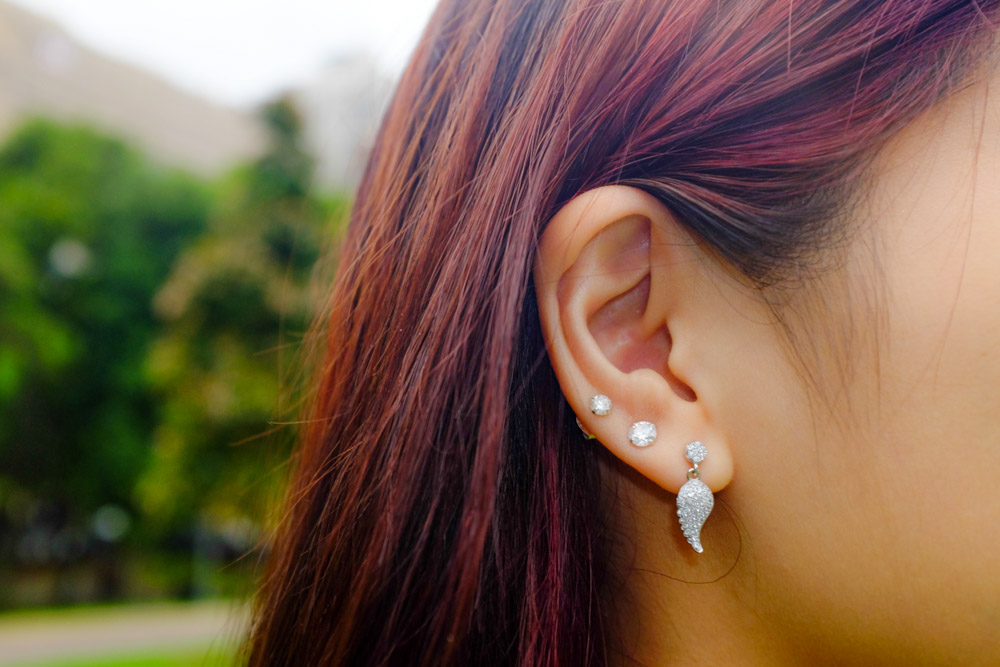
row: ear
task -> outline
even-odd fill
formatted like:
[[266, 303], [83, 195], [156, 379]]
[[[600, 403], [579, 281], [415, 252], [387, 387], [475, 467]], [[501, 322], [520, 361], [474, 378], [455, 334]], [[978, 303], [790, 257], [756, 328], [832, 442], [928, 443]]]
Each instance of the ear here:
[[[720, 326], [721, 297], [715, 283], [719, 278], [705, 252], [665, 206], [643, 190], [617, 185], [591, 189], [568, 202], [549, 222], [539, 244], [534, 273], [540, 318], [550, 358], [562, 389], [582, 425], [617, 457], [663, 488], [676, 493], [685, 480], [690, 464], [684, 457], [687, 443], [697, 440], [705, 444], [709, 455], [700, 465], [701, 479], [715, 492], [732, 479], [733, 463], [731, 448], [716, 418], [713, 390], [721, 381], [717, 364], [700, 363], [711, 356], [713, 336], [703, 336], [705, 326]], [[650, 421], [658, 431], [655, 441], [647, 447], [634, 446], [627, 437], [632, 423]], [[610, 397], [613, 409], [605, 417], [591, 413], [590, 398], [598, 393]]]

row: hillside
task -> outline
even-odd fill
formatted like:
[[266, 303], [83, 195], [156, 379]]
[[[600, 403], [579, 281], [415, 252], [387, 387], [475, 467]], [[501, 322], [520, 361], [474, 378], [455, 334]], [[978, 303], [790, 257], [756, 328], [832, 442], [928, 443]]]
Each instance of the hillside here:
[[158, 160], [204, 173], [215, 172], [261, 151], [264, 139], [262, 130], [249, 115], [225, 108], [183, 91], [156, 76], [93, 51], [78, 43], [56, 24], [0, 0], [0, 137], [6, 135], [24, 115], [37, 114], [59, 119], [84, 121], [111, 133], [134, 141]]

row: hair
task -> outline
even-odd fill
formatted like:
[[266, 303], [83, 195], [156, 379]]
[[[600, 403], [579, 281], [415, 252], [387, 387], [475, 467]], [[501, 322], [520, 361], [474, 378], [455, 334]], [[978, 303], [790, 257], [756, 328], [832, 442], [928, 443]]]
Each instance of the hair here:
[[761, 288], [804, 277], [844, 230], [841, 213], [873, 153], [902, 126], [968, 79], [994, 42], [999, 0], [442, 0], [394, 91], [357, 191], [321, 333], [324, 347], [282, 523], [274, 539], [247, 649], [251, 665], [600, 665], [609, 660], [604, 594], [610, 538], [602, 527], [595, 448], [584, 448], [547, 358], [531, 281], [535, 248], [546, 223], [563, 204], [585, 190], [608, 184], [632, 185], [656, 197], [727, 263]]

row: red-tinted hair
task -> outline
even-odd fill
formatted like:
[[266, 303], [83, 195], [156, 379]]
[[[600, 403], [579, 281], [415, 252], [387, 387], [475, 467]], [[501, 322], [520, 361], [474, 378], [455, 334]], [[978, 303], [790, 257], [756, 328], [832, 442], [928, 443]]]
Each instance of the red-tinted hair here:
[[605, 663], [608, 640], [602, 622], [605, 533], [601, 530], [594, 448], [583, 447], [546, 356], [530, 281], [534, 250], [545, 223], [570, 198], [587, 189], [616, 182], [639, 187], [657, 197], [728, 262], [763, 286], [802, 273], [844, 227], [837, 220], [868, 158], [892, 133], [955, 87], [988, 52], [998, 14], [998, 0], [495, 0], [442, 0], [397, 87], [358, 190], [322, 335], [326, 349], [308, 427], [304, 429], [285, 520], [276, 538], [249, 648], [252, 665], [588, 665]]

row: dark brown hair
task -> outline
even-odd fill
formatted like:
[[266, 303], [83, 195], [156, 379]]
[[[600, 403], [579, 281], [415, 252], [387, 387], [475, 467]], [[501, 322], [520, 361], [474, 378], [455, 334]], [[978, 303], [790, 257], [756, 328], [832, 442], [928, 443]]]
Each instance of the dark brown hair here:
[[999, 0], [494, 0], [442, 0], [394, 93], [357, 193], [323, 330], [325, 356], [320, 365], [315, 399], [301, 439], [284, 522], [277, 533], [248, 648], [251, 665], [595, 665], [607, 662], [600, 589], [606, 573], [594, 451], [582, 446], [547, 359], [530, 281], [535, 247], [546, 221], [575, 194], [612, 182], [637, 186], [657, 197], [728, 263], [763, 287], [802, 274], [843, 229], [833, 222], [871, 154], [894, 132], [954, 88], [988, 52]]

